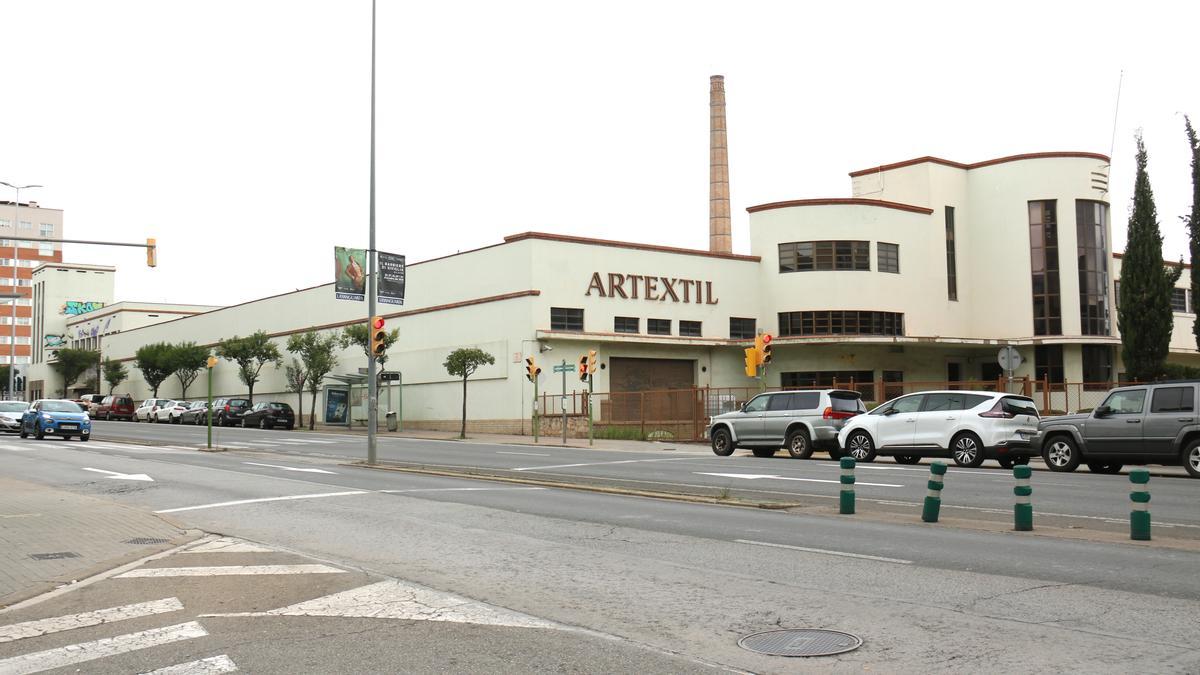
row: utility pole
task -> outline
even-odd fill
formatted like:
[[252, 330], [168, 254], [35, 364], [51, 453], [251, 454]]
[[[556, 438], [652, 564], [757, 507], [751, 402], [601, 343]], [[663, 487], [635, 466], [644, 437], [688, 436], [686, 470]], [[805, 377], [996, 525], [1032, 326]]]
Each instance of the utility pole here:
[[[370, 124], [369, 217], [369, 246], [367, 251], [368, 269], [368, 323], [376, 315], [376, 267], [375, 210], [376, 206], [375, 181], [375, 80], [376, 54], [376, 0], [372, 0], [371, 27], [371, 49]], [[368, 349], [368, 425], [367, 464], [374, 465], [377, 459], [377, 415], [378, 383], [376, 377], [376, 358]]]
[[[15, 398], [14, 390], [15, 384], [15, 359], [17, 331], [17, 308], [19, 304], [19, 298], [12, 298], [12, 322], [10, 348], [8, 394], [9, 398]], [[14, 219], [12, 223], [12, 230], [15, 235], [19, 230], [20, 191], [24, 189], [39, 188], [44, 186], [33, 184], [21, 186], [1, 181], [0, 184], [13, 188], [16, 194], [14, 201]], [[13, 260], [12, 291], [14, 295], [18, 294], [18, 275], [17, 271], [19, 256], [19, 242], [23, 240], [13, 237]], [[33, 348], [33, 336], [31, 327], [30, 352]]]
[[562, 396], [560, 402], [562, 409], [562, 441], [565, 447], [567, 443], [567, 423], [566, 400], [567, 395], [566, 384], [566, 375], [568, 368], [568, 362], [564, 359], [561, 364], [562, 380]]

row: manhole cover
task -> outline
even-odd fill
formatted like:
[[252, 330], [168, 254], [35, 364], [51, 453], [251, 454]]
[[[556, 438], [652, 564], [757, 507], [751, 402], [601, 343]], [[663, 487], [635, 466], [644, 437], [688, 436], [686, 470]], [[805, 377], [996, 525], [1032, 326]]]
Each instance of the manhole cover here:
[[786, 629], [762, 632], [746, 636], [739, 640], [738, 645], [748, 650], [768, 655], [792, 657], [833, 655], [855, 650], [863, 644], [862, 639], [852, 634], [832, 630], [812, 629]]
[[50, 553], [46, 553], [30, 554], [30, 557], [35, 560], [53, 560], [73, 558], [77, 558], [81, 557], [78, 553], [72, 552], [52, 552]]
[[162, 538], [138, 537], [123, 541], [122, 543], [134, 545], [146, 545], [167, 543], [170, 540]]

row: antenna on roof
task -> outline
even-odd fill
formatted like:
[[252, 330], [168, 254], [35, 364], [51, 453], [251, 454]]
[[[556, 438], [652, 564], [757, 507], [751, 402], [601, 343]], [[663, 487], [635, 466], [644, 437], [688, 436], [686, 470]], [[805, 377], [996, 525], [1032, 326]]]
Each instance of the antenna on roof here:
[[1119, 111], [1119, 106], [1121, 90], [1123, 82], [1123, 68], [1120, 73], [1114, 109], [1114, 113], [1112, 133], [1110, 144], [1110, 151], [1109, 156], [1111, 165], [1111, 159], [1115, 150], [1115, 136], [1117, 128], [1117, 123]]

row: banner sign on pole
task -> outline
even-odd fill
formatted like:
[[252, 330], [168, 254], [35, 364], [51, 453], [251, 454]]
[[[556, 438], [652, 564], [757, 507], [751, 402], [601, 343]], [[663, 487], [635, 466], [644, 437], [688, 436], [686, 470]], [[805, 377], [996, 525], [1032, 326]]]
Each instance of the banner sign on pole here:
[[401, 255], [379, 252], [378, 259], [380, 277], [379, 278], [377, 298], [380, 303], [400, 305], [404, 305], [405, 283], [405, 256]]
[[365, 288], [367, 276], [366, 267], [366, 250], [341, 247], [335, 247], [335, 298], [340, 299], [361, 301], [365, 300]]

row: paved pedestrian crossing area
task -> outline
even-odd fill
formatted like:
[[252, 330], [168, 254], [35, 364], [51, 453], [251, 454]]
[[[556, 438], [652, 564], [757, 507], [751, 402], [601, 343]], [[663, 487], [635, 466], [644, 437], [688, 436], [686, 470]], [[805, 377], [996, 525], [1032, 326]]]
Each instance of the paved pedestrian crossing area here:
[[[400, 631], [416, 622], [447, 622], [499, 629], [527, 629], [571, 632], [575, 629], [514, 611], [394, 579], [381, 578], [250, 541], [213, 535], [171, 552], [115, 570], [103, 579], [88, 580], [68, 592], [52, 594], [0, 611], [0, 675], [21, 675], [48, 671], [193, 675], [238, 672], [298, 672], [279, 662], [279, 656], [255, 647], [255, 638], [271, 644], [271, 630], [314, 634], [314, 639], [325, 637], [319, 621], [382, 621]], [[353, 641], [327, 645], [326, 649], [353, 649]], [[352, 636], [365, 629], [357, 628], [345, 633]]]

